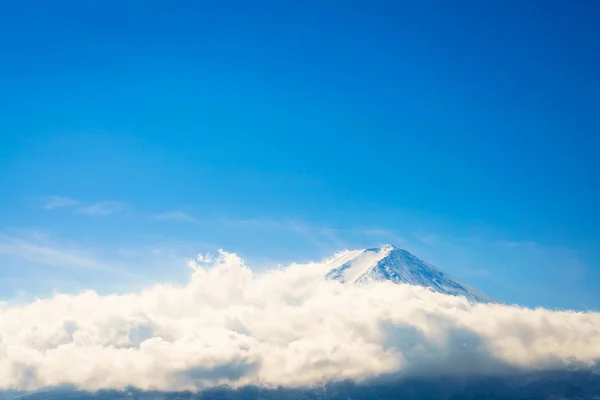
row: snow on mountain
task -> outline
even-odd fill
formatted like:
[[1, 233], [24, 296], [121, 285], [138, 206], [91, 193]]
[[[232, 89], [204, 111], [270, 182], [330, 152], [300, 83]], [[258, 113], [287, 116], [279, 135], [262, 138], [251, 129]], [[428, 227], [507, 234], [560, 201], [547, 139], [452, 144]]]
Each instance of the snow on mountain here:
[[329, 264], [330, 269], [325, 278], [350, 283], [364, 283], [388, 280], [398, 284], [402, 283], [427, 287], [434, 291], [448, 295], [463, 296], [472, 302], [481, 302], [485, 303], [497, 301], [484, 293], [461, 282], [441, 271], [436, 267], [421, 260], [405, 250], [399, 249], [392, 245], [386, 245], [386, 247], [349, 251]]

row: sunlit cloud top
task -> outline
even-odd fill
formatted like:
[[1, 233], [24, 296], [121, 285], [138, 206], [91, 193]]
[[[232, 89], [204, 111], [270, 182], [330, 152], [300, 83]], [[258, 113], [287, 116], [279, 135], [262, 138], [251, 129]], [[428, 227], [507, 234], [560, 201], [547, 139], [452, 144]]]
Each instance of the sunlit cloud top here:
[[86, 389], [137, 387], [143, 389], [175, 390], [204, 388], [224, 384], [235, 386], [250, 384], [294, 386], [314, 385], [324, 381], [348, 379], [359, 381], [389, 373], [408, 375], [468, 375], [569, 368], [593, 368], [600, 359], [600, 314], [523, 308], [512, 306], [471, 304], [463, 298], [436, 294], [424, 288], [383, 282], [366, 285], [348, 285], [323, 279], [328, 267], [325, 263], [297, 264], [255, 275], [236, 254], [220, 252], [218, 256], [203, 255], [190, 262], [192, 272], [186, 285], [157, 284], [141, 292], [105, 296], [89, 291], [74, 295], [58, 295], [22, 306], [0, 305], [0, 388], [30, 389], [67, 384]]

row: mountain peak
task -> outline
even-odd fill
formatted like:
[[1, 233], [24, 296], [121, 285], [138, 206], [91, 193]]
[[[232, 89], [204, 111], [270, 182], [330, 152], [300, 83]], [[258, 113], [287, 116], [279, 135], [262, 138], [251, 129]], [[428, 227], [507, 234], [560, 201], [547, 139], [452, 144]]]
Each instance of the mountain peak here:
[[382, 246], [374, 248], [366, 249], [364, 250], [368, 251], [372, 251], [389, 250], [387, 251], [395, 250], [399, 250], [397, 247], [391, 244], [386, 244]]
[[326, 274], [326, 278], [346, 283], [362, 284], [377, 281], [389, 281], [399, 284], [408, 284], [426, 287], [434, 291], [448, 295], [463, 296], [473, 302], [496, 302], [491, 297], [465, 284], [446, 274], [434, 266], [418, 258], [406, 250], [398, 248], [393, 245], [385, 245], [381, 247], [350, 251], [330, 263], [330, 271]]

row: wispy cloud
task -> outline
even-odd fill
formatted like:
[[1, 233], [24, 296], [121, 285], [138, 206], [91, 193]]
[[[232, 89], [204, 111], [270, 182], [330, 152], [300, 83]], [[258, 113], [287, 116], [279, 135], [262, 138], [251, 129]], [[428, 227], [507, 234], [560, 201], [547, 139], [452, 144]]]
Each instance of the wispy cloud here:
[[191, 222], [195, 222], [198, 220], [197, 219], [186, 213], [179, 211], [174, 211], [170, 212], [166, 212], [155, 216], [155, 219], [161, 221], [172, 221]]
[[78, 205], [80, 201], [70, 198], [55, 196], [51, 196], [44, 205], [43, 209], [51, 210], [59, 208], [63, 208], [74, 207]]
[[393, 230], [369, 227], [339, 228], [324, 227], [318, 229], [319, 236], [318, 240], [324, 243], [329, 243], [337, 248], [363, 247], [376, 246], [387, 244], [391, 244], [399, 246], [405, 245], [405, 239], [397, 234]]
[[27, 237], [23, 237], [4, 235], [0, 235], [0, 256], [6, 256], [22, 260], [41, 265], [59, 268], [68, 268], [106, 270], [116, 271], [117, 269], [106, 264], [98, 260], [87, 252], [71, 247], [51, 241], [38, 234], [34, 234]]
[[108, 201], [102, 202], [95, 203], [81, 207], [77, 208], [77, 213], [85, 214], [92, 216], [107, 216], [113, 214], [122, 212], [126, 210], [127, 206], [125, 203], [118, 202], [114, 201]]
[[496, 242], [496, 243], [498, 247], [510, 249], [536, 249], [538, 246], [535, 242], [531, 241], [518, 241], [504, 240], [500, 240]]
[[92, 289], [104, 293], [122, 293], [126, 291], [137, 290], [152, 284], [157, 280], [174, 284], [181, 283], [186, 280], [188, 269], [187, 261], [199, 250], [206, 251], [213, 251], [218, 248], [218, 244], [196, 241], [192, 244], [175, 239], [163, 237], [143, 243], [119, 243], [118, 247], [96, 241], [71, 239], [55, 236], [50, 233], [37, 230], [0, 230], [0, 303], [6, 299], [12, 301], [17, 291], [24, 291], [32, 295], [46, 297], [55, 291], [63, 293], [73, 293], [85, 289]]
[[242, 229], [247, 228], [273, 229], [284, 230], [295, 230], [293, 223], [289, 220], [265, 219], [256, 218], [244, 219], [235, 219], [221, 218], [216, 222], [220, 224]]
[[438, 240], [438, 239], [437, 235], [429, 233], [425, 234], [419, 234], [415, 235], [415, 238], [420, 242], [428, 246], [434, 246]]
[[460, 268], [461, 273], [465, 275], [480, 277], [485, 278], [493, 278], [493, 277], [492, 273], [488, 270], [483, 268]]
[[71, 198], [56, 196], [51, 196], [45, 204], [43, 208], [47, 210], [53, 210], [61, 208], [70, 209], [74, 210], [75, 213], [83, 214], [91, 216], [105, 216], [125, 211], [127, 207], [126, 203], [115, 201], [87, 202]]

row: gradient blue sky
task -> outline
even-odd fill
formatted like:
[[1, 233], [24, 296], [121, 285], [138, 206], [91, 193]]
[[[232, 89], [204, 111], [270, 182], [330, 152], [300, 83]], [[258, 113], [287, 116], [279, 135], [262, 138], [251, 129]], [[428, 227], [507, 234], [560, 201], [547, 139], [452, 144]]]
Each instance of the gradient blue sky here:
[[592, 1], [416, 1], [338, 2], [316, 1], [199, 2], [79, 1], [7, 1], [0, 3], [0, 299], [15, 300], [92, 288], [102, 291], [122, 291], [159, 281], [186, 280], [185, 258], [220, 248], [239, 253], [256, 269], [317, 259], [339, 249], [391, 243], [401, 246], [500, 299], [530, 306], [600, 309], [600, 166], [600, 5]]

